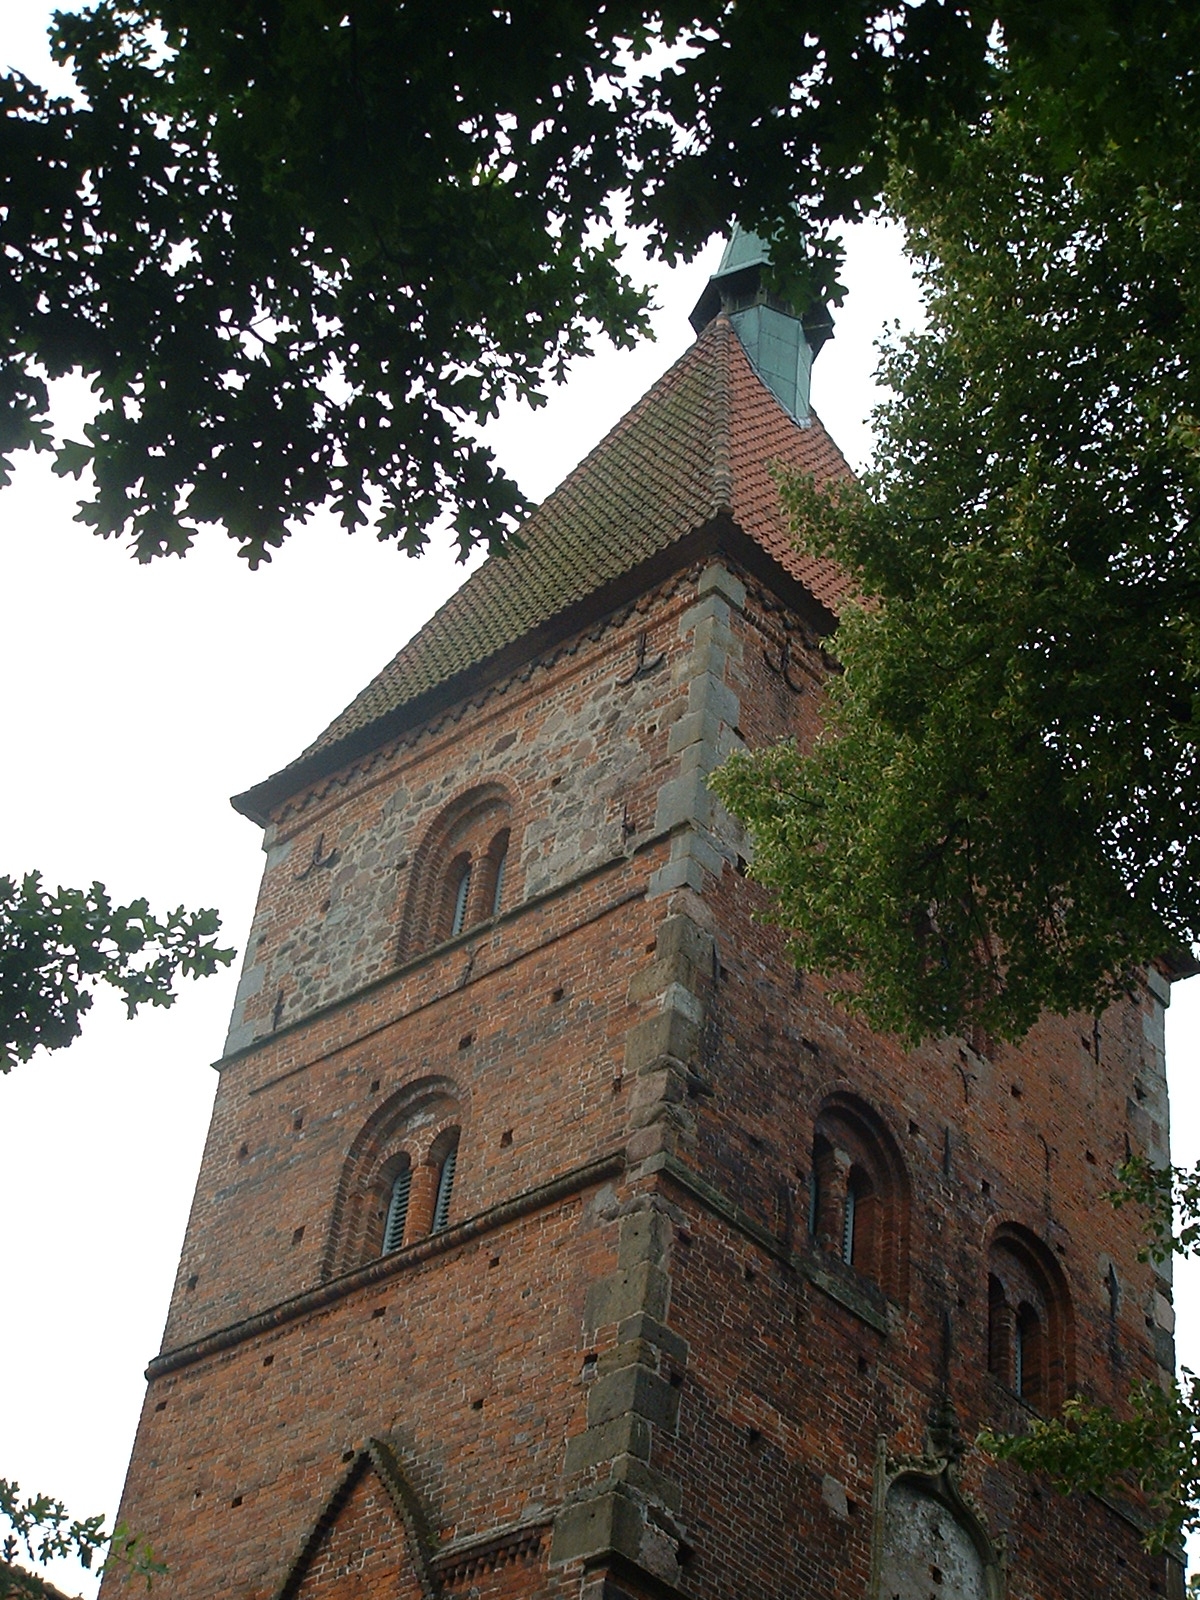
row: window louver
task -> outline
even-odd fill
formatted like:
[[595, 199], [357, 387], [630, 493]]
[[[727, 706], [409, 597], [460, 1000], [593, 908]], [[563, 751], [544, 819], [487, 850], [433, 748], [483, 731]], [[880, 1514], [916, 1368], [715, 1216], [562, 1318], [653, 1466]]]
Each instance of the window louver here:
[[471, 881], [471, 866], [469, 862], [464, 868], [458, 884], [451, 928], [451, 937], [456, 936], [463, 931], [465, 925]]
[[498, 916], [501, 909], [507, 854], [507, 850], [500, 857], [497, 865], [491, 912], [493, 917]]
[[856, 1196], [855, 1188], [852, 1184], [847, 1187], [844, 1207], [841, 1256], [844, 1263], [852, 1266], [854, 1259]]
[[457, 1145], [450, 1149], [442, 1164], [439, 1176], [437, 1194], [431, 1232], [442, 1231], [448, 1224], [449, 1213], [457, 1159]]
[[393, 1184], [384, 1235], [383, 1253], [387, 1254], [400, 1248], [403, 1242], [411, 1188], [411, 1168], [406, 1165], [397, 1176]]

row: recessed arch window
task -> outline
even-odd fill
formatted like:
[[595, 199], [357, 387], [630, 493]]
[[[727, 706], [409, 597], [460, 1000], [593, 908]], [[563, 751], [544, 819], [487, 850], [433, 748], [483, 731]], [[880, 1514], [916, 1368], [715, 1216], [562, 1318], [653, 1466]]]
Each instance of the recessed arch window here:
[[874, 1182], [868, 1169], [859, 1163], [851, 1166], [847, 1177], [842, 1230], [842, 1259], [845, 1264], [864, 1269], [870, 1275], [877, 1266], [880, 1244], [877, 1235], [881, 1220], [880, 1208]]
[[378, 1256], [391, 1254], [449, 1225], [463, 1111], [457, 1088], [446, 1078], [426, 1078], [395, 1093], [374, 1112], [355, 1139], [347, 1155], [334, 1203], [322, 1272], [326, 1278], [349, 1271]]
[[511, 888], [510, 845], [512, 838], [512, 805], [506, 790], [496, 783], [470, 791], [447, 806], [428, 830], [413, 856], [405, 905], [400, 946], [401, 959], [411, 959], [432, 946], [465, 933], [500, 914]]
[[1001, 1557], [974, 1507], [965, 1500], [952, 1473], [932, 1474], [901, 1469], [886, 1486], [873, 1559], [873, 1575], [868, 1593], [872, 1600], [922, 1600], [929, 1595], [941, 1600], [1000, 1600], [1004, 1587]]
[[1066, 1279], [1052, 1253], [1036, 1235], [1014, 1224], [1003, 1224], [994, 1237], [988, 1255], [988, 1321], [987, 1358], [989, 1371], [997, 1381], [1038, 1411], [1057, 1411], [1072, 1388], [1074, 1351], [1073, 1319]]
[[892, 1136], [877, 1113], [853, 1096], [838, 1095], [826, 1101], [815, 1124], [809, 1190], [809, 1230], [815, 1244], [898, 1301], [906, 1299], [908, 1271], [909, 1187], [904, 1164]]

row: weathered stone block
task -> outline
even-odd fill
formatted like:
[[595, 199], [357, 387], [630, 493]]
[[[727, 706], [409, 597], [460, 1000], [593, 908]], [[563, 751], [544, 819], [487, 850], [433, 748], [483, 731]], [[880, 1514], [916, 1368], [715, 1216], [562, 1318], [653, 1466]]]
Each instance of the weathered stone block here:
[[555, 1519], [550, 1558], [551, 1565], [609, 1554], [623, 1555], [630, 1560], [638, 1560], [644, 1528], [643, 1520], [636, 1506], [623, 1494], [616, 1490], [610, 1490], [594, 1497], [564, 1506]]
[[667, 1067], [644, 1072], [635, 1080], [630, 1104], [632, 1113], [644, 1112], [648, 1107], [682, 1102], [686, 1093], [686, 1077], [678, 1070]]
[[676, 913], [669, 916], [663, 921], [657, 936], [657, 954], [661, 958], [680, 956], [691, 966], [707, 969], [710, 963], [713, 943], [712, 934], [698, 924], [691, 916]]
[[679, 1405], [679, 1391], [665, 1379], [647, 1367], [634, 1365], [602, 1375], [593, 1382], [588, 1394], [588, 1426], [602, 1424], [624, 1413], [634, 1413], [653, 1425], [673, 1429], [677, 1421]]
[[664, 1320], [669, 1299], [669, 1277], [662, 1269], [649, 1262], [643, 1262], [598, 1281], [588, 1288], [585, 1305], [585, 1320], [588, 1327], [593, 1329], [612, 1323], [618, 1323], [642, 1310], [659, 1320]]
[[706, 824], [710, 813], [711, 798], [700, 773], [695, 771], [663, 783], [658, 792], [654, 826], [656, 832], [665, 832], [689, 824]]
[[689, 711], [702, 713], [725, 722], [731, 726], [740, 725], [740, 702], [738, 696], [723, 680], [719, 674], [724, 665], [722, 656], [718, 671], [702, 671], [692, 678], [688, 687], [688, 701]]
[[654, 1348], [680, 1368], [685, 1366], [688, 1359], [689, 1347], [686, 1340], [669, 1328], [644, 1312], [639, 1312], [619, 1324], [618, 1337], [621, 1342], [640, 1340]]
[[686, 853], [680, 853], [650, 877], [647, 894], [652, 897], [664, 894], [672, 894], [681, 890], [691, 890], [698, 894], [706, 889], [703, 867]]
[[744, 608], [746, 597], [745, 584], [721, 562], [714, 562], [707, 567], [701, 575], [697, 584], [697, 592], [701, 597], [717, 593], [722, 596], [733, 606], [739, 609]]
[[699, 746], [707, 747], [713, 759], [717, 756], [722, 726], [720, 719], [708, 709], [687, 711], [671, 728], [668, 738], [668, 755], [675, 756], [690, 747]]
[[616, 1459], [649, 1461], [651, 1449], [651, 1423], [635, 1413], [625, 1413], [599, 1425], [590, 1427], [568, 1440], [565, 1458], [565, 1471], [569, 1473], [586, 1470]]
[[623, 1483], [638, 1496], [663, 1507], [667, 1511], [676, 1515], [682, 1510], [683, 1495], [681, 1487], [677, 1482], [644, 1461], [631, 1456], [614, 1457], [612, 1468], [612, 1478]]
[[619, 1266], [624, 1270], [644, 1262], [662, 1263], [665, 1259], [671, 1242], [672, 1226], [670, 1220], [659, 1211], [647, 1209], [627, 1215], [621, 1219], [618, 1255]]
[[657, 1069], [660, 1063], [686, 1065], [699, 1059], [701, 1029], [696, 1020], [673, 1008], [646, 1018], [629, 1031], [626, 1039], [625, 1070], [631, 1077], [643, 1071]]

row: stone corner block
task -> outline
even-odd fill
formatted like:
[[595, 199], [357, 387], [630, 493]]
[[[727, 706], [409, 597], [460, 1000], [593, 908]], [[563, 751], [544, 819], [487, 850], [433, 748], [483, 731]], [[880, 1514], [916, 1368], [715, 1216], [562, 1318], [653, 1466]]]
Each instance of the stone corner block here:
[[677, 1423], [679, 1407], [679, 1390], [668, 1381], [646, 1366], [635, 1364], [605, 1374], [594, 1380], [589, 1390], [587, 1411], [589, 1427], [601, 1425], [627, 1413], [636, 1415], [652, 1425], [672, 1430]]
[[722, 562], [712, 562], [700, 576], [697, 585], [697, 594], [702, 596], [715, 592], [722, 595], [739, 608], [744, 607], [746, 596], [746, 587]]
[[690, 964], [711, 969], [713, 942], [712, 934], [699, 926], [692, 917], [682, 912], [672, 911], [661, 923], [656, 937], [657, 955], [662, 959], [670, 959], [678, 956], [684, 958]]
[[701, 1025], [696, 1019], [673, 1007], [659, 1012], [634, 1025], [626, 1035], [624, 1066], [626, 1075], [632, 1076], [675, 1063], [686, 1066], [698, 1059], [702, 1040]]
[[640, 1341], [680, 1367], [688, 1365], [689, 1343], [680, 1335], [644, 1312], [637, 1312], [621, 1323], [618, 1328], [618, 1340], [622, 1343]]
[[724, 682], [718, 672], [709, 670], [697, 674], [690, 682], [688, 688], [688, 710], [705, 713], [708, 717], [735, 727], [739, 725], [740, 715], [740, 701], [736, 692]]
[[651, 876], [648, 886], [648, 896], [652, 898], [665, 894], [670, 894], [678, 890], [689, 889], [700, 895], [706, 888], [703, 868], [700, 862], [686, 855], [668, 862]]
[[678, 1143], [676, 1131], [669, 1120], [660, 1117], [650, 1122], [639, 1125], [631, 1134], [627, 1142], [625, 1152], [626, 1161], [630, 1169], [641, 1168], [642, 1164], [669, 1153]]
[[624, 1495], [613, 1489], [598, 1495], [564, 1506], [555, 1518], [549, 1559], [552, 1566], [575, 1560], [594, 1558], [605, 1554], [616, 1553], [634, 1562], [639, 1558], [644, 1524], [637, 1507]]
[[660, 1322], [666, 1319], [670, 1282], [668, 1275], [653, 1262], [643, 1261], [595, 1282], [587, 1290], [585, 1306], [585, 1323], [592, 1330], [613, 1323], [619, 1323], [642, 1310]]
[[591, 1426], [567, 1441], [564, 1468], [567, 1473], [592, 1469], [620, 1458], [625, 1461], [632, 1459], [649, 1462], [651, 1449], [651, 1425], [643, 1418], [634, 1414], [624, 1414], [598, 1426]]
[[621, 1219], [618, 1252], [618, 1264], [621, 1269], [631, 1268], [643, 1262], [662, 1263], [665, 1259], [671, 1241], [673, 1229], [670, 1219], [659, 1210], [643, 1209], [626, 1215]]
[[630, 1489], [663, 1507], [676, 1516], [682, 1511], [683, 1494], [681, 1485], [641, 1460], [623, 1456], [613, 1461], [613, 1477], [627, 1485]]
[[711, 814], [712, 801], [701, 774], [694, 770], [680, 777], [667, 780], [659, 790], [654, 823], [655, 832], [664, 833], [687, 824], [706, 824]]

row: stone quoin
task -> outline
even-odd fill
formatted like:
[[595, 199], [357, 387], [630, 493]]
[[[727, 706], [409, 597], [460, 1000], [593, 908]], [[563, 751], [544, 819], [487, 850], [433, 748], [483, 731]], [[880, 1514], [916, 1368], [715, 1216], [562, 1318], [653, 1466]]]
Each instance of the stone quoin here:
[[[793, 969], [745, 868], [752, 846], [705, 782], [731, 750], [815, 735], [845, 575], [793, 548], [778, 502], [777, 464], [829, 478], [849, 470], [808, 403], [808, 368], [830, 327], [769, 295], [758, 241], [740, 234], [699, 302], [694, 345], [528, 520], [519, 548], [482, 566], [298, 761], [234, 801], [265, 833], [266, 864], [161, 1353], [154, 1358], [120, 1514], [167, 1564], [162, 1600], [430, 1600], [433, 1596], [602, 1600], [1055, 1600], [1182, 1596], [1182, 1566], [1142, 1550], [1143, 1507], [1116, 1494], [1067, 1498], [969, 1444], [982, 1425], [1011, 1430], [1075, 1392], [1119, 1405], [1133, 1382], [1173, 1371], [1169, 1269], [1139, 1261], [1139, 1218], [1103, 1203], [1127, 1148], [1167, 1158], [1163, 971], [1099, 1019], [1045, 1018], [1021, 1047], [947, 1038], [910, 1053], [833, 1005], [822, 982]], [[131, 1581], [111, 1573], [101, 1593], [113, 1600]]]

